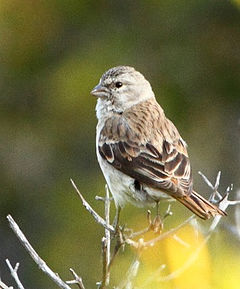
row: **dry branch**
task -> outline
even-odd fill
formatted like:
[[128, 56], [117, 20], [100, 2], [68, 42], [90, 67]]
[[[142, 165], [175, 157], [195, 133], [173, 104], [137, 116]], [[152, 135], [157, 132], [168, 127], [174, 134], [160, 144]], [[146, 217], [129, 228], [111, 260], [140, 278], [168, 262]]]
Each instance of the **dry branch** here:
[[23, 246], [41, 270], [49, 276], [60, 288], [67, 289], [71, 289], [58, 275], [51, 270], [45, 262], [37, 253], [31, 245], [17, 224], [14, 220], [11, 215], [7, 215], [7, 219], [11, 228]]
[[90, 214], [94, 217], [95, 221], [101, 225], [106, 229], [114, 233], [115, 231], [114, 227], [109, 224], [107, 224], [105, 220], [100, 216], [96, 212], [89, 204], [84, 198], [78, 189], [76, 185], [72, 179], [70, 179], [71, 182], [74, 188], [78, 194], [81, 200], [83, 205]]
[[21, 282], [18, 276], [17, 272], [19, 267], [19, 263], [16, 263], [15, 267], [13, 268], [9, 260], [7, 259], [6, 258], [6, 262], [11, 274], [11, 275], [15, 281], [19, 289], [24, 289], [24, 287]]
[[[137, 249], [136, 253], [137, 257], [130, 267], [125, 277], [117, 289], [129, 288], [133, 288], [133, 281], [137, 274], [140, 264], [138, 258], [143, 249], [154, 246], [158, 242], [171, 236], [182, 245], [187, 247], [190, 245], [177, 236], [177, 231], [187, 224], [195, 222], [194, 228], [197, 226], [197, 222], [195, 217], [193, 216], [187, 219], [176, 227], [169, 230], [146, 242], [142, 237], [136, 241], [132, 239], [144, 234], [152, 229], [150, 221], [148, 227], [140, 232], [132, 233], [127, 237], [125, 234], [126, 231], [120, 227], [114, 228], [110, 223], [110, 203], [111, 199], [109, 195], [109, 191], [106, 185], [106, 194], [105, 198], [99, 196], [97, 199], [105, 202], [105, 214], [104, 219], [94, 210], [84, 198], [73, 181], [71, 180], [72, 185], [78, 194], [84, 207], [94, 218], [97, 223], [104, 227], [105, 231], [104, 236], [102, 239], [102, 254], [103, 258], [102, 281], [97, 283], [98, 288], [101, 289], [108, 288], [110, 276], [110, 268], [120, 249], [126, 244], [130, 245]], [[10, 226], [24, 247], [42, 271], [46, 273], [60, 288], [67, 289], [71, 289], [67, 284], [71, 285], [76, 284], [81, 289], [85, 289], [83, 282], [81, 277], [77, 275], [73, 269], [70, 270], [74, 278], [73, 280], [64, 282], [57, 274], [53, 272], [43, 260], [38, 255], [24, 235], [17, 224], [9, 214], [7, 217]], [[208, 241], [219, 223], [221, 216], [216, 216], [212, 221], [206, 232], [205, 230], [205, 237], [197, 249], [186, 261], [184, 265], [166, 276], [159, 276], [161, 271], [167, 266], [164, 264], [160, 265], [157, 271], [151, 275], [141, 287], [144, 288], [154, 279], [152, 277], [160, 282], [165, 282], [174, 279], [184, 272], [196, 259], [199, 253], [203, 247]], [[240, 205], [240, 200], [232, 201], [228, 199], [229, 195], [232, 190], [232, 185], [228, 187], [223, 197], [218, 191], [220, 182], [221, 172], [218, 172], [214, 185], [211, 183], [205, 175], [199, 172], [203, 179], [213, 192], [212, 193], [210, 199], [212, 202], [218, 204], [220, 209], [225, 210], [231, 205]], [[15, 281], [19, 289], [25, 289], [18, 277], [17, 271], [18, 271], [19, 264], [17, 263], [14, 269], [8, 260], [6, 260], [8, 266], [11, 274]], [[111, 257], [111, 241], [114, 237], [116, 241], [116, 244]], [[13, 287], [9, 287], [0, 280], [0, 289], [13, 289]], [[166, 216], [172, 214], [169, 206]], [[151, 220], [150, 215], [149, 216], [149, 220]]]
[[78, 285], [79, 289], [85, 289], [85, 286], [84, 285], [81, 277], [77, 275], [77, 273], [71, 268], [70, 267], [70, 272], [71, 272], [74, 278], [74, 280], [68, 281], [65, 282], [70, 285], [73, 284], [74, 284]]
[[11, 286], [12, 287], [9, 287], [4, 283], [0, 280], [0, 289], [15, 289]]

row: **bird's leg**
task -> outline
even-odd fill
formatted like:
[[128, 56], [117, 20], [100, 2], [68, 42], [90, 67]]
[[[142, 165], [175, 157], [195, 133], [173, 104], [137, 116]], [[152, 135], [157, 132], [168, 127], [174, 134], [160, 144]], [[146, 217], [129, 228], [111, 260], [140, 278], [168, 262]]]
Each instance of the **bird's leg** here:
[[151, 223], [152, 230], [156, 233], [160, 233], [159, 234], [162, 232], [163, 228], [163, 222], [160, 216], [159, 211], [159, 202], [157, 202], [156, 205], [156, 212], [157, 210], [156, 216], [152, 222]]

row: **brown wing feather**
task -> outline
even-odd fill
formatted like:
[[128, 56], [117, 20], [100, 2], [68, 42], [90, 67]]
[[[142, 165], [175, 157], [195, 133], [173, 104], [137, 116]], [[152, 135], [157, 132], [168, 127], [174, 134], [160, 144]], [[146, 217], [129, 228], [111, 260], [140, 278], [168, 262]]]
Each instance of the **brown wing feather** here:
[[137, 180], [150, 186], [164, 191], [174, 197], [182, 198], [192, 193], [192, 178], [190, 165], [185, 144], [174, 125], [167, 119], [159, 105], [155, 102], [146, 102], [137, 105], [129, 111], [124, 112], [122, 115], [116, 115], [107, 121], [103, 129], [100, 134], [99, 145], [99, 152], [101, 156], [117, 169]]

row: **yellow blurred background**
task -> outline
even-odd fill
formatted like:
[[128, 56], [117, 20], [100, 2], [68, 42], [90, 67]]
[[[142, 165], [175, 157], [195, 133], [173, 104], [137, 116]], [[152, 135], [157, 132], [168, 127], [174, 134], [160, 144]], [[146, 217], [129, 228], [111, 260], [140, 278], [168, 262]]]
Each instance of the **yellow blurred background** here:
[[[158, 100], [164, 108], [167, 115], [176, 125], [189, 146], [196, 190], [206, 197], [211, 192], [197, 173], [200, 169], [213, 181], [218, 170], [222, 171], [220, 191], [225, 191], [228, 184], [235, 184], [231, 199], [235, 198], [234, 193], [240, 185], [239, 178], [240, 60], [240, 1], [208, 0], [182, 1], [150, 1], [64, 0], [0, 0], [0, 176], [0, 277], [9, 285], [13, 284], [4, 259], [9, 258], [12, 263], [20, 262], [19, 276], [26, 288], [57, 288], [35, 265], [8, 227], [6, 215], [11, 213], [40, 255], [64, 280], [72, 279], [68, 270], [71, 266], [82, 276], [87, 288], [96, 288], [95, 283], [101, 279], [101, 239], [103, 231], [88, 214], [82, 206], [70, 183], [70, 177], [74, 180], [85, 197], [97, 211], [103, 214], [103, 205], [94, 199], [95, 195], [104, 195], [104, 180], [95, 156], [95, 98], [89, 94], [105, 70], [116, 65], [130, 65], [142, 72], [151, 83]], [[167, 288], [238, 289], [240, 281], [240, 252], [239, 235], [230, 233], [235, 229], [234, 208], [228, 208], [228, 214], [207, 245], [203, 247], [194, 266], [176, 279], [166, 282], [156, 279], [145, 288]], [[152, 251], [142, 256], [141, 273], [137, 281], [139, 286], [160, 266], [166, 263], [166, 272], [170, 273], [180, 267], [189, 252], [185, 248], [170, 238], [161, 243]], [[122, 222], [133, 228], [146, 227], [146, 209], [136, 209], [126, 205], [121, 217]], [[132, 249], [126, 248], [125, 252], [120, 255], [113, 269], [112, 279], [113, 285], [121, 281], [134, 255]], [[179, 223], [191, 214], [177, 203], [172, 208], [174, 214], [167, 222], [166, 230]], [[189, 251], [198, 246], [192, 235], [192, 228], [186, 227], [179, 234], [191, 244]], [[164, 276], [164, 270], [158, 276]]]

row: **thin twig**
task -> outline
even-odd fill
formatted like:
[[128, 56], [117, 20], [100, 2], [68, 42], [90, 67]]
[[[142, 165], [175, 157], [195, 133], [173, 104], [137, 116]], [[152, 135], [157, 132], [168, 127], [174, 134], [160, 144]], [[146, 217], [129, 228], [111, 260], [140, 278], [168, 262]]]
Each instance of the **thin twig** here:
[[[110, 275], [109, 271], [110, 257], [110, 245], [111, 247], [110, 231], [107, 229], [105, 229], [105, 237], [102, 238], [102, 248], [103, 268], [103, 274], [101, 284], [99, 288], [103, 289], [104, 288], [109, 284]], [[110, 224], [110, 200], [109, 191], [107, 185], [105, 187], [106, 195], [104, 199], [105, 205], [105, 221], [107, 226], [111, 225]]]
[[175, 234], [173, 235], [173, 239], [183, 246], [187, 248], [191, 247], [190, 246], [190, 244], [185, 241]]
[[9, 287], [4, 283], [0, 280], [0, 289], [15, 289], [11, 286], [12, 287]]
[[[228, 200], [229, 195], [233, 188], [233, 186], [231, 185], [227, 187], [224, 197], [222, 197], [220, 202], [219, 203], [219, 208], [224, 211], [228, 208], [228, 206], [232, 205], [236, 205], [240, 204], [240, 200], [233, 200], [235, 201]], [[216, 215], [218, 216], [215, 216], [213, 221], [209, 229], [209, 231], [213, 231], [215, 229], [219, 222], [222, 216], [220, 215]]]
[[[182, 223], [176, 227], [171, 229], [168, 231], [149, 241], [141, 241], [141, 242], [140, 246], [145, 248], [149, 247], [153, 247], [156, 243], [168, 237], [173, 234], [184, 226], [192, 220], [195, 216], [193, 215], [187, 219]], [[139, 248], [139, 241], [137, 242], [130, 239], [126, 239], [126, 243], [136, 248]], [[141, 238], [140, 240], [142, 240]]]
[[81, 200], [83, 205], [90, 214], [94, 217], [95, 221], [101, 225], [106, 229], [114, 233], [115, 231], [114, 227], [110, 225], [107, 225], [105, 220], [100, 216], [96, 212], [89, 204], [84, 198], [78, 189], [76, 185], [72, 179], [70, 179], [71, 182], [74, 188], [78, 194]]
[[[172, 272], [166, 276], [161, 276], [159, 277], [159, 272], [157, 272], [158, 274], [153, 276], [158, 277], [158, 278], [151, 279], [150, 281], [158, 279], [159, 282], [164, 282], [169, 281], [178, 277], [179, 276], [194, 263], [199, 253], [208, 241], [219, 223], [221, 216], [219, 215], [214, 218], [211, 223], [209, 227], [207, 235], [201, 243], [197, 249], [186, 261], [182, 266], [173, 272]], [[214, 185], [208, 180], [206, 176], [201, 173], [200, 173], [204, 180], [208, 185], [212, 189], [214, 190], [213, 195], [215, 192], [215, 196], [212, 197], [214, 201], [216, 196], [219, 200], [219, 208], [223, 210], [226, 210], [229, 205], [236, 205], [240, 204], [240, 200], [232, 201], [228, 200], [229, 194], [232, 189], [232, 186], [229, 186], [226, 191], [224, 197], [217, 191], [220, 183], [220, 177], [221, 173], [219, 172], [218, 174]], [[142, 288], [146, 288], [145, 286], [149, 284], [149, 282], [145, 282], [141, 287]], [[146, 244], [142, 242], [143, 246], [144, 245]]]
[[206, 184], [214, 191], [215, 188], [214, 187], [212, 184], [204, 174], [200, 171], [198, 172], [200, 176], [201, 175]]
[[107, 242], [106, 237], [103, 237], [102, 240], [102, 260], [103, 264], [102, 275], [102, 280], [103, 281], [99, 282], [99, 289], [103, 289], [108, 285], [107, 282], [109, 283], [109, 273], [107, 261]]
[[219, 187], [220, 184], [221, 172], [220, 170], [217, 175], [214, 187], [214, 190], [217, 191]]
[[135, 238], [141, 235], [143, 235], [147, 233], [151, 230], [151, 227], [150, 226], [146, 227], [146, 228], [136, 232], [132, 232], [129, 237], [130, 238]]
[[126, 242], [126, 240], [124, 240], [124, 237], [122, 232], [118, 226], [118, 229], [115, 236], [116, 236], [116, 244], [108, 267], [109, 267], [109, 271], [111, 267], [122, 246], [124, 246]]
[[18, 276], [17, 272], [19, 267], [19, 263], [16, 263], [15, 267], [13, 268], [9, 260], [7, 259], [6, 258], [6, 262], [11, 274], [11, 275], [15, 281], [19, 289], [24, 289], [24, 287], [21, 282]]
[[85, 289], [85, 286], [84, 285], [81, 277], [77, 275], [75, 271], [71, 268], [70, 267], [70, 272], [71, 272], [74, 278], [74, 280], [68, 281], [65, 282], [70, 285], [73, 284], [77, 284], [79, 288], [80, 289]]
[[[105, 204], [105, 197], [99, 196], [95, 196], [95, 200], [104, 202]], [[113, 198], [111, 197], [109, 197], [109, 201], [113, 201]], [[106, 187], [108, 185], [105, 185], [105, 189]]]
[[[103, 289], [107, 286], [109, 285], [110, 275], [109, 267], [110, 261], [110, 255], [111, 239], [110, 232], [109, 230], [105, 228], [105, 235], [102, 239], [102, 262], [103, 266], [102, 271], [102, 281], [97, 283], [99, 289]], [[104, 201], [105, 207], [105, 218], [106, 226], [110, 226], [110, 197], [109, 192], [107, 184], [105, 187], [105, 191], [106, 193], [105, 198], [99, 197], [96, 199], [103, 201]]]
[[163, 265], [160, 265], [156, 271], [152, 273], [151, 274], [145, 281], [144, 279], [144, 284], [143, 282], [140, 288], [147, 288], [150, 286], [148, 285], [152, 283], [150, 282], [156, 281], [162, 271], [166, 268], [166, 264], [161, 264]]
[[209, 201], [214, 202], [212, 203], [216, 203], [222, 199], [222, 197], [220, 193], [218, 191], [219, 186], [220, 182], [221, 175], [221, 171], [218, 172], [214, 186], [205, 175], [200, 171], [197, 173], [199, 173], [205, 182], [213, 191], [211, 195], [210, 196]]
[[134, 261], [129, 268], [126, 274], [126, 277], [118, 287], [115, 288], [118, 289], [122, 289], [129, 288], [133, 288], [132, 285], [133, 280], [136, 276], [138, 272], [140, 263], [140, 262], [138, 259]]
[[[106, 250], [106, 274], [105, 278], [107, 279], [105, 281], [106, 287], [109, 283], [110, 277], [110, 273], [108, 269], [110, 262], [110, 254], [111, 240], [110, 231], [106, 229], [105, 230]], [[106, 193], [105, 204], [105, 220], [108, 227], [110, 224], [110, 196], [108, 187], [106, 184], [105, 189]]]
[[40, 258], [40, 257], [31, 245], [21, 230], [18, 225], [14, 220], [11, 215], [7, 215], [7, 219], [11, 228], [24, 247], [27, 251], [31, 257], [43, 272], [47, 274], [60, 288], [67, 289], [71, 289], [59, 276], [50, 269], [43, 259]]

